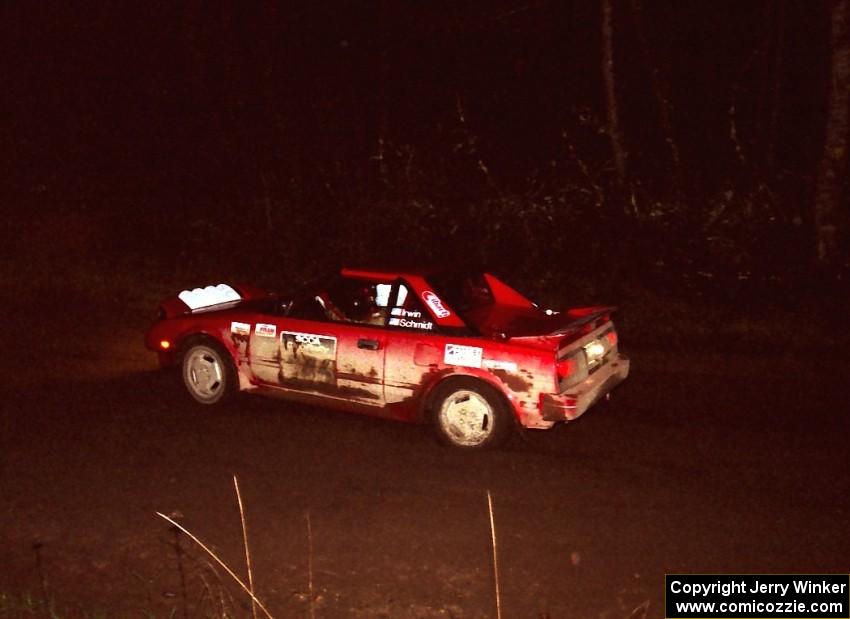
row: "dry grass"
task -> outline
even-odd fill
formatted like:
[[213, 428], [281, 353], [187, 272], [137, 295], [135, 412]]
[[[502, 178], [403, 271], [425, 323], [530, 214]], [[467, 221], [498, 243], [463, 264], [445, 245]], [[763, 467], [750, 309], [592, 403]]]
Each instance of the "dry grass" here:
[[[176, 535], [184, 534], [207, 555], [207, 561], [203, 554], [193, 560], [203, 571], [199, 578], [202, 585], [199, 597], [191, 604], [183, 582], [183, 617], [201, 617], [207, 619], [230, 619], [241, 615], [225, 583], [228, 577], [251, 599], [251, 617], [256, 619], [258, 611], [268, 619], [273, 619], [273, 615], [256, 593], [249, 541], [247, 519], [238, 480], [235, 475], [233, 481], [239, 513], [247, 574], [247, 582], [236, 573], [216, 552], [178, 521], [180, 514], [168, 516], [160, 512], [155, 513], [171, 525]], [[16, 595], [0, 592], [0, 618], [7, 619], [66, 619], [72, 617], [91, 619], [109, 616], [108, 613], [89, 611], [58, 611], [52, 600], [46, 597], [27, 594]], [[498, 540], [492, 492], [488, 489], [486, 493], [490, 536], [495, 612], [496, 619], [501, 619], [503, 612]], [[316, 617], [314, 573], [314, 534], [311, 514], [308, 510], [304, 515], [307, 541], [307, 596], [298, 596], [308, 603], [308, 616], [312, 619]], [[651, 606], [648, 598], [637, 604], [623, 590], [617, 597], [616, 607], [599, 616], [617, 619], [645, 619]], [[349, 609], [359, 616], [388, 616], [399, 609], [388, 604], [385, 609], [372, 606], [361, 615], [359, 609]], [[154, 605], [150, 599], [151, 609], [137, 609], [141, 616], [152, 619], [165, 616], [172, 619], [178, 615], [178, 607], [172, 607], [166, 616], [153, 609]], [[412, 617], [434, 617], [435, 607], [417, 607]], [[464, 617], [464, 611], [455, 606], [444, 606], [440, 612], [452, 617]], [[575, 551], [571, 557], [572, 566], [577, 569], [580, 558]], [[553, 617], [547, 612], [538, 612], [537, 616], [548, 619]], [[224, 580], [218, 570], [225, 570]], [[414, 606], [409, 606], [408, 611], [413, 612]]]
[[[235, 492], [239, 509], [248, 580], [247, 584], [207, 545], [185, 527], [172, 518], [160, 512], [155, 513], [186, 535], [212, 558], [249, 597], [252, 604], [252, 617], [256, 619], [256, 611], [258, 607], [268, 619], [273, 619], [272, 614], [258, 598], [255, 592], [244, 507], [237, 478], [234, 474], [233, 480]], [[498, 554], [498, 547], [492, 496], [490, 490], [486, 492], [487, 498], [492, 554], [496, 615], [497, 619], [502, 618], [502, 608]], [[307, 574], [309, 619], [315, 619], [314, 593], [313, 546], [312, 520], [309, 511], [305, 515], [308, 549]], [[207, 585], [205, 591], [212, 592], [211, 588]]]
[[256, 619], [257, 603], [254, 596], [255, 586], [254, 588], [253, 573], [249, 547], [245, 514], [237, 477], [233, 476], [234, 487], [237, 499], [240, 515], [243, 542], [248, 578], [248, 584], [251, 597], [252, 619]]
[[487, 489], [487, 494], [489, 517], [492, 546], [492, 556], [494, 577], [496, 610], [497, 614], [497, 619], [501, 619], [502, 614], [498, 560], [498, 555], [497, 542], [491, 493]]
[[312, 525], [310, 513], [308, 511], [305, 516], [307, 530], [308, 548], [308, 581], [309, 609], [310, 619], [315, 619], [314, 596], [313, 561], [313, 544]]
[[[256, 619], [256, 609], [260, 609], [268, 619], [274, 619], [266, 607], [256, 596], [254, 586], [245, 514], [237, 477], [234, 474], [233, 479], [235, 492], [240, 515], [241, 528], [248, 580], [248, 585], [213, 551], [196, 536], [175, 520], [160, 512], [155, 512], [158, 516], [164, 519], [177, 529], [186, 535], [211, 557], [239, 586], [249, 597], [251, 601], [252, 617]], [[208, 586], [206, 591], [211, 591]]]

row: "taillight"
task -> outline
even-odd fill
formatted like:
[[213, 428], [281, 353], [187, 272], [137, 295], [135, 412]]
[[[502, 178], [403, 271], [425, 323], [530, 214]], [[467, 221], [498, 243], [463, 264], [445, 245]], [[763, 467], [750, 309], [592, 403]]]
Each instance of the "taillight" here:
[[575, 373], [578, 368], [578, 364], [575, 357], [572, 357], [560, 360], [556, 363], [556, 369], [559, 383], [565, 378]]
[[584, 350], [580, 349], [568, 357], [556, 361], [556, 369], [558, 385], [561, 392], [579, 383], [587, 378], [588, 374], [588, 366]]
[[618, 343], [618, 339], [617, 332], [612, 328], [605, 336], [608, 342], [609, 346], [613, 348]]

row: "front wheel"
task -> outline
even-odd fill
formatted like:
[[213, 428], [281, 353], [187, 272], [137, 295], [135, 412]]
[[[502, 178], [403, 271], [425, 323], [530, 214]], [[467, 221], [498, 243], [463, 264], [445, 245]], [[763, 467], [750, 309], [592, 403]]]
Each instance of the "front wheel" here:
[[236, 373], [229, 355], [216, 344], [209, 342], [202, 342], [189, 345], [183, 357], [182, 366], [182, 376], [185, 387], [192, 398], [199, 403], [209, 405], [218, 403], [228, 398], [238, 390]]
[[495, 389], [477, 380], [469, 378], [456, 378], [447, 381], [436, 388], [431, 400], [430, 413], [435, 432], [442, 442], [451, 446], [468, 450], [483, 449], [498, 446], [506, 437], [511, 421], [510, 410]]

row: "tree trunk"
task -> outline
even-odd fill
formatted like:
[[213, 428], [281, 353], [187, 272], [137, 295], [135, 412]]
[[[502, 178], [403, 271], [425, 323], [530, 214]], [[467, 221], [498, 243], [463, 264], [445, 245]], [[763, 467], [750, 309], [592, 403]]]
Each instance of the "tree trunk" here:
[[681, 191], [681, 164], [680, 151], [675, 136], [672, 121], [672, 106], [661, 78], [660, 71], [649, 43], [644, 25], [641, 0], [630, 0], [630, 6], [636, 33], [643, 58], [650, 75], [651, 86], [658, 111], [665, 142], [669, 148], [672, 173], [672, 188], [675, 195], [679, 198]]
[[772, 174], [774, 170], [776, 145], [781, 105], [784, 37], [785, 27], [785, 2], [780, 2], [768, 5], [774, 11], [773, 18], [773, 64], [772, 68], [773, 74], [772, 85], [770, 97], [771, 101], [771, 108], [767, 127], [766, 146], [766, 154], [765, 158], [767, 171]]
[[818, 173], [814, 210], [815, 258], [818, 267], [825, 268], [834, 264], [837, 256], [837, 221], [847, 163], [848, 122], [850, 99], [850, 36], [850, 0], [832, 0], [831, 5], [831, 80], [829, 92], [828, 111], [823, 158]]
[[607, 114], [607, 132], [610, 140], [615, 166], [615, 186], [608, 198], [608, 207], [603, 215], [608, 220], [607, 225], [612, 232], [612, 237], [619, 240], [602, 251], [608, 254], [608, 264], [611, 293], [615, 297], [619, 296], [621, 275], [625, 261], [626, 244], [618, 241], [625, 237], [625, 220], [627, 200], [625, 194], [627, 169], [627, 156], [620, 128], [615, 83], [612, 12], [612, 0], [602, 0], [602, 73], [605, 91]]
[[378, 46], [377, 107], [377, 139], [375, 159], [377, 163], [378, 178], [381, 190], [385, 193], [389, 184], [389, 174], [386, 149], [389, 120], [389, 115], [387, 95], [387, 86], [389, 70], [389, 56], [387, 28], [387, 8], [385, 0], [378, 0]]
[[183, 52], [184, 56], [183, 61], [184, 73], [188, 87], [187, 97], [196, 109], [202, 93], [206, 91], [207, 77], [207, 67], [200, 23], [202, 10], [199, 2], [193, 1], [185, 3], [182, 19], [182, 30], [184, 45]]
[[614, 159], [617, 185], [621, 189], [625, 183], [626, 169], [626, 155], [622, 137], [620, 132], [615, 85], [613, 47], [612, 5], [611, 0], [602, 0], [602, 28], [603, 56], [602, 69], [605, 91], [607, 114], [607, 131], [611, 144]]

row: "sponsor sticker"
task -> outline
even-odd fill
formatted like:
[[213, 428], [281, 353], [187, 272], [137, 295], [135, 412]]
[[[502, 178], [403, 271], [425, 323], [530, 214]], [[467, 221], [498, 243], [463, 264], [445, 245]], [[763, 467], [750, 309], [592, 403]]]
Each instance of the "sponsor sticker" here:
[[482, 363], [484, 368], [495, 370], [505, 371], [510, 372], [516, 372], [518, 368], [517, 364], [515, 362], [494, 360], [488, 359], [484, 359]]
[[300, 351], [301, 354], [323, 359], [333, 359], [335, 355], [337, 341], [335, 337], [323, 335], [301, 332], [281, 331], [281, 340], [284, 350]]
[[280, 336], [279, 361], [280, 365], [279, 381], [282, 385], [294, 388], [311, 390], [319, 384], [330, 385], [336, 385], [335, 365], [337, 338], [332, 336], [303, 332], [281, 331]]
[[[387, 323], [391, 326], [395, 326], [409, 328], [428, 330], [433, 330], [433, 323], [429, 321], [417, 321], [396, 317], [391, 317]], [[418, 311], [416, 314], [420, 314]]]
[[336, 342], [336, 338], [332, 336], [328, 336], [302, 332], [284, 331], [280, 333], [283, 340], [290, 341], [295, 344], [308, 347], [317, 347], [325, 349], [335, 350]]
[[446, 318], [452, 314], [443, 304], [441, 300], [434, 292], [427, 290], [422, 293], [422, 298], [429, 307], [438, 318]]
[[407, 310], [403, 308], [399, 307], [395, 307], [391, 309], [391, 315], [396, 316], [412, 318], [421, 318], [423, 314], [419, 311], [415, 311]]
[[482, 364], [482, 357], [483, 349], [479, 347], [468, 346], [455, 344], [446, 344], [444, 356], [444, 363], [451, 365], [469, 367], [480, 368]]
[[250, 324], [246, 323], [239, 322], [233, 321], [230, 328], [232, 334], [241, 335], [250, 335]]
[[276, 337], [276, 325], [272, 324], [261, 323], [257, 323], [255, 327], [255, 332], [257, 336], [268, 337]]

